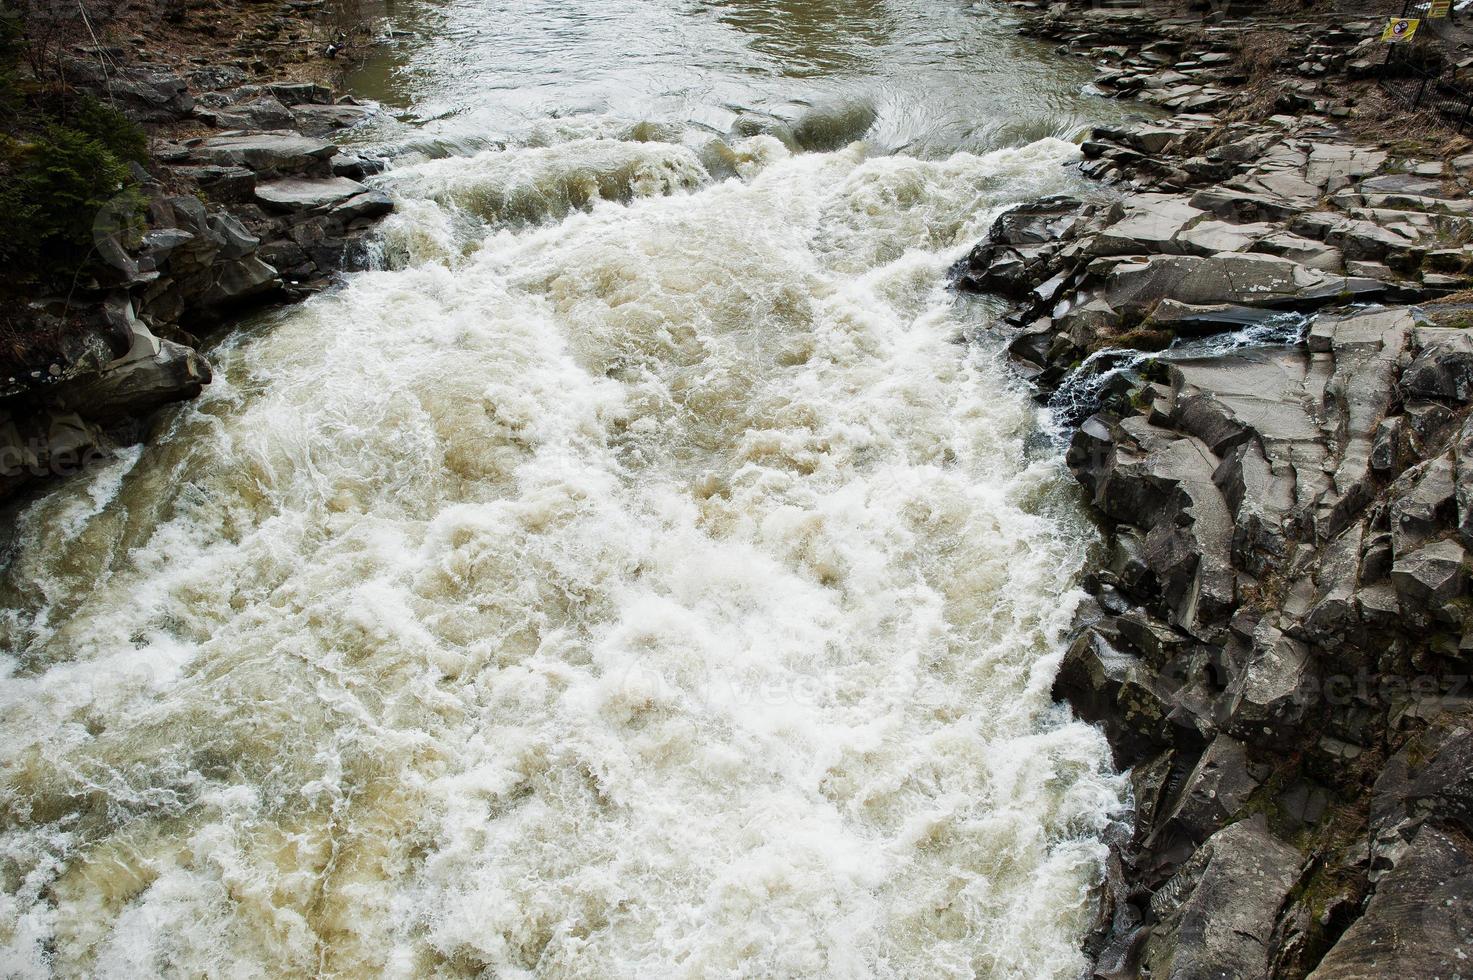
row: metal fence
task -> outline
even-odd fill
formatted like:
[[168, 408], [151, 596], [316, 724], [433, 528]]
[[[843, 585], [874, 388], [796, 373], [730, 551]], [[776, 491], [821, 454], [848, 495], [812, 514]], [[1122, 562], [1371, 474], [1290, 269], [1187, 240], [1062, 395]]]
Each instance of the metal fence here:
[[[1425, 109], [1438, 112], [1460, 131], [1466, 130], [1473, 122], [1473, 87], [1457, 76], [1455, 67], [1445, 55], [1451, 52], [1445, 49], [1441, 38], [1429, 31], [1421, 34], [1411, 44], [1388, 44], [1387, 56], [1378, 78], [1380, 88], [1394, 99], [1414, 110]], [[1426, 3], [1415, 0], [1405, 0], [1402, 17], [1425, 16]], [[1423, 20], [1423, 26], [1427, 27], [1430, 22]]]
[[1466, 130], [1473, 122], [1473, 89], [1455, 77], [1453, 67], [1432, 68], [1419, 64], [1394, 47], [1378, 78], [1381, 90], [1412, 110], [1425, 109], [1439, 112], [1459, 131]]

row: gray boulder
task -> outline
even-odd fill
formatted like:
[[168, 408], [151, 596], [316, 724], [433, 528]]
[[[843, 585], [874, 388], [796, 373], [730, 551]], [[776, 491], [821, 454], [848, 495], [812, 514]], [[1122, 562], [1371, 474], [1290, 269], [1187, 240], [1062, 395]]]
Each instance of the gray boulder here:
[[224, 108], [197, 108], [195, 114], [209, 124], [223, 129], [242, 130], [278, 130], [290, 128], [294, 123], [293, 113], [273, 97], [267, 96], [246, 102], [236, 103]]
[[[1322, 236], [1326, 243], [1339, 249], [1347, 260], [1382, 262], [1400, 268], [1417, 263], [1426, 250], [1420, 245], [1421, 237], [1413, 229], [1401, 230], [1384, 222], [1344, 216], [1330, 218]], [[1295, 230], [1303, 229], [1310, 230], [1314, 227], [1307, 223], [1292, 225]]]
[[1227, 826], [1215, 834], [1195, 852], [1186, 866], [1151, 898], [1152, 911], [1161, 919], [1147, 943], [1142, 965], [1149, 975], [1167, 980], [1256, 980], [1267, 977], [1270, 942], [1277, 912], [1297, 879], [1301, 856], [1295, 849], [1269, 835], [1261, 816]]
[[286, 178], [258, 184], [255, 191], [255, 198], [261, 203], [277, 210], [293, 212], [327, 209], [346, 204], [350, 200], [368, 193], [368, 188], [356, 181], [345, 177], [324, 178]]
[[1473, 546], [1473, 416], [1466, 420], [1455, 445], [1455, 481], [1456, 527], [1465, 546]]
[[1212, 478], [1219, 462], [1202, 440], [1153, 425], [1145, 417], [1135, 416], [1120, 420], [1096, 416], [1081, 426], [1069, 448], [1068, 463], [1092, 496], [1093, 501], [1108, 517], [1146, 530], [1144, 560], [1159, 584], [1161, 598], [1172, 611], [1172, 623], [1195, 635], [1208, 635], [1236, 601], [1231, 565], [1232, 517]]
[[1455, 500], [1456, 465], [1451, 452], [1414, 466], [1397, 478], [1387, 492], [1391, 497], [1389, 518], [1392, 552], [1398, 556], [1407, 555], [1422, 547], [1454, 522], [1456, 509]]
[[256, 173], [247, 167], [205, 165], [201, 166], [179, 166], [173, 168], [174, 172], [186, 179], [194, 181], [211, 199], [223, 203], [243, 203], [251, 198], [256, 182]]
[[355, 195], [333, 207], [329, 214], [330, 218], [341, 226], [347, 226], [354, 222], [375, 219], [391, 212], [395, 208], [391, 197], [382, 191], [373, 189]]
[[1332, 192], [1338, 189], [1333, 183], [1338, 179], [1344, 180], [1363, 177], [1376, 173], [1386, 162], [1388, 153], [1378, 150], [1372, 150], [1350, 144], [1314, 143], [1311, 147], [1305, 176], [1307, 181]]
[[1070, 645], [1053, 686], [1054, 697], [1072, 705], [1077, 715], [1087, 722], [1105, 725], [1117, 766], [1128, 767], [1174, 743], [1169, 686], [1163, 676], [1138, 657], [1120, 648], [1105, 629], [1088, 628]]
[[1088, 245], [1089, 254], [1099, 256], [1169, 254], [1178, 254], [1187, 250], [1187, 246], [1178, 241], [1178, 237], [1195, 222], [1204, 216], [1204, 212], [1191, 206], [1184, 198], [1166, 194], [1148, 193], [1136, 195], [1123, 202], [1124, 216], [1095, 235]]
[[201, 163], [232, 167], [244, 167], [261, 174], [300, 174], [326, 163], [337, 151], [333, 143], [292, 132], [269, 132], [225, 135], [211, 138], [192, 148], [192, 156]]
[[1398, 864], [1421, 828], [1429, 822], [1452, 826], [1465, 833], [1473, 833], [1473, 727], [1466, 715], [1442, 714], [1420, 735], [1408, 741], [1387, 763], [1375, 783], [1371, 799], [1370, 832], [1374, 862], [1369, 874], [1374, 882]]
[[1473, 949], [1473, 845], [1466, 834], [1429, 826], [1422, 828], [1393, 869], [1380, 880], [1366, 908], [1314, 970], [1309, 980], [1382, 980], [1387, 977], [1450, 978], [1466, 975], [1468, 950]]
[[150, 217], [154, 227], [174, 229], [188, 233], [192, 238], [178, 242], [160, 266], [165, 278], [143, 295], [146, 312], [161, 319], [176, 319], [187, 310], [207, 310], [234, 305], [280, 287], [276, 270], [256, 257], [260, 242], [237, 218], [223, 211], [209, 211], [199, 199], [185, 194], [154, 201]]
[[1328, 272], [1337, 272], [1343, 268], [1344, 256], [1338, 248], [1282, 230], [1262, 238], [1253, 244], [1251, 250], [1287, 258], [1313, 269]]
[[1401, 387], [1409, 398], [1431, 398], [1462, 403], [1473, 400], [1473, 339], [1465, 329], [1418, 327], [1413, 337], [1417, 355], [1402, 376]]
[[247, 76], [244, 70], [231, 66], [207, 66], [190, 71], [188, 77], [190, 84], [196, 89], [202, 91], [213, 91], [237, 87], [245, 83]]
[[1365, 194], [1401, 194], [1437, 197], [1442, 196], [1442, 182], [1438, 179], [1407, 174], [1382, 174], [1361, 181], [1358, 189]]
[[115, 64], [104, 67], [101, 62], [88, 59], [72, 59], [67, 62], [66, 75], [69, 82], [82, 84], [107, 93], [109, 100], [128, 118], [141, 123], [166, 123], [180, 121], [190, 116], [195, 105], [186, 80], [168, 69], [151, 65], [119, 66]]
[[1168, 297], [1192, 305], [1230, 304], [1259, 307], [1297, 307], [1380, 293], [1384, 288], [1380, 282], [1331, 275], [1274, 255], [1230, 253], [1208, 257], [1155, 255], [1138, 262], [1117, 264], [1106, 281], [1102, 297], [1114, 308], [1144, 316], [1156, 302]]
[[339, 152], [331, 161], [331, 171], [334, 176], [348, 177], [360, 181], [369, 176], [382, 172], [385, 167], [381, 161], [349, 152]]
[[1155, 155], [1161, 153], [1187, 130], [1180, 128], [1146, 123], [1119, 127], [1096, 127], [1091, 138], [1129, 147], [1142, 154]]
[[295, 108], [306, 105], [331, 105], [333, 101], [333, 89], [319, 82], [307, 82], [287, 82], [275, 83], [268, 86], [269, 92], [284, 104]]
[[1464, 547], [1452, 540], [1444, 540], [1429, 544], [1403, 557], [1399, 557], [1391, 569], [1391, 581], [1406, 607], [1437, 607], [1459, 596], [1464, 590], [1466, 579], [1464, 564], [1467, 556]]
[[1247, 662], [1236, 671], [1229, 684], [1224, 712], [1228, 727], [1237, 737], [1256, 744], [1272, 746], [1298, 725], [1315, 702], [1318, 688], [1316, 667], [1307, 647], [1265, 621], [1258, 624], [1254, 632], [1252, 649]]
[[95, 374], [83, 376], [63, 384], [47, 395], [51, 404], [61, 410], [84, 412], [91, 421], [106, 425], [142, 416], [167, 403], [194, 398], [211, 379], [211, 370], [207, 361], [193, 349], [156, 337], [134, 316], [130, 307], [126, 312], [131, 334], [131, 345], [128, 351]]
[[213, 279], [200, 301], [204, 307], [229, 307], [280, 288], [281, 282], [277, 269], [253, 255], [218, 265], [213, 271]]
[[1268, 236], [1277, 227], [1266, 223], [1235, 224], [1218, 220], [1201, 221], [1181, 233], [1179, 239], [1184, 250], [1200, 255], [1209, 256], [1225, 252], [1239, 252], [1251, 250], [1259, 240]]
[[1190, 199], [1191, 205], [1225, 220], [1244, 222], [1269, 221], [1281, 221], [1314, 207], [1313, 201], [1287, 198], [1268, 192], [1255, 193], [1247, 190], [1222, 187], [1213, 187], [1196, 192]]
[[995, 220], [987, 235], [952, 272], [958, 287], [975, 291], [993, 291], [1017, 298], [1025, 296], [1039, 284], [1056, 274], [1051, 262], [1060, 250], [1060, 244], [1074, 237], [1083, 225], [1090, 210], [1076, 198], [1054, 197], [1019, 206], [1006, 211]]
[[366, 107], [351, 105], [300, 105], [291, 110], [289, 124], [308, 136], [325, 136], [336, 131], [360, 125], [372, 118], [374, 112]]
[[1166, 823], [1170, 830], [1184, 832], [1193, 842], [1201, 842], [1216, 832], [1245, 804], [1267, 775], [1267, 769], [1250, 763], [1244, 743], [1227, 735], [1219, 735], [1208, 745], [1187, 779]]
[[218, 211], [207, 215], [205, 226], [210, 238], [217, 248], [219, 256], [227, 260], [235, 260], [247, 257], [256, 251], [260, 244], [259, 238], [249, 232], [236, 216], [223, 211]]

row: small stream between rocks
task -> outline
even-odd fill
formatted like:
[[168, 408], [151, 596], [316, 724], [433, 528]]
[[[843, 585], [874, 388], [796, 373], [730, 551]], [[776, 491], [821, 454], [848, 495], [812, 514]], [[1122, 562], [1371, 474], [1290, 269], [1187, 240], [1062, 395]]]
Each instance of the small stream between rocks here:
[[1154, 351], [1109, 347], [1092, 353], [1054, 389], [1047, 403], [1062, 439], [1066, 440], [1071, 431], [1100, 409], [1110, 394], [1124, 395], [1137, 386], [1141, 368], [1154, 362], [1217, 357], [1244, 348], [1289, 345], [1302, 342], [1312, 322], [1312, 315], [1287, 312], [1273, 315], [1237, 330], [1203, 336], [1178, 337], [1166, 350]]

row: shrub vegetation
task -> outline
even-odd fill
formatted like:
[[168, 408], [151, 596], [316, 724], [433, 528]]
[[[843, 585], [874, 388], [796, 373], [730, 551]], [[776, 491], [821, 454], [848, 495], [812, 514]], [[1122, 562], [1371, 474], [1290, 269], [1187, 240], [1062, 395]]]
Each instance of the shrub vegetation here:
[[23, 300], [38, 294], [70, 292], [94, 266], [93, 225], [104, 206], [126, 197], [134, 182], [128, 163], [146, 160], [148, 139], [140, 127], [92, 95], [72, 90], [56, 70], [52, 50], [39, 57], [33, 33], [44, 32], [47, 49], [56, 44], [54, 18], [38, 20], [34, 7], [0, 0], [0, 267], [5, 270], [0, 279], [0, 371], [15, 372], [55, 354], [56, 327], [44, 327], [30, 318]]

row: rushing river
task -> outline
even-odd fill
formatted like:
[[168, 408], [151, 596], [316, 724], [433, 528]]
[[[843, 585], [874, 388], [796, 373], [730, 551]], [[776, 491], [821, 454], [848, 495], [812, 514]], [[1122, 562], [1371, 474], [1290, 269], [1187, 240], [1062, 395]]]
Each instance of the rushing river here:
[[1055, 460], [1025, 451], [1040, 421], [984, 333], [994, 306], [947, 295], [943, 273], [1008, 203], [1076, 188], [1070, 134], [1108, 108], [1083, 92], [1080, 69], [1019, 41], [1001, 12], [948, 0], [450, 0], [393, 11], [416, 38], [368, 66], [356, 82], [392, 111], [357, 140], [398, 160], [381, 182], [401, 203], [381, 232], [381, 270], [353, 275], [344, 288], [247, 325], [211, 351], [217, 379], [200, 400], [166, 414], [158, 438], [61, 485], [22, 513], [0, 590], [0, 975], [23, 977], [1074, 977], [1104, 850], [1098, 838], [1124, 797], [1100, 736], [1051, 705], [1048, 693], [1089, 532]]

